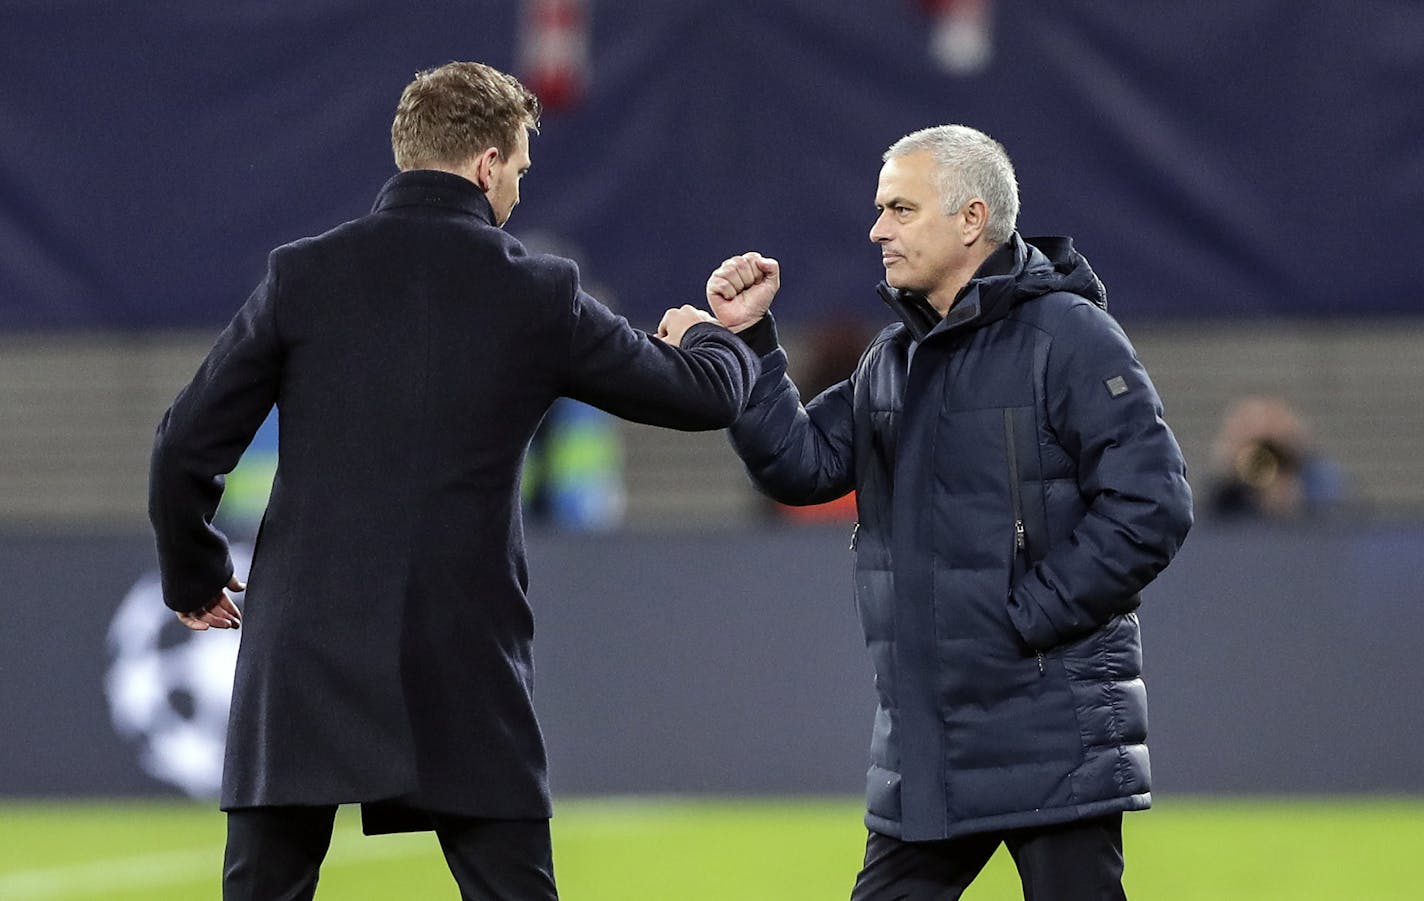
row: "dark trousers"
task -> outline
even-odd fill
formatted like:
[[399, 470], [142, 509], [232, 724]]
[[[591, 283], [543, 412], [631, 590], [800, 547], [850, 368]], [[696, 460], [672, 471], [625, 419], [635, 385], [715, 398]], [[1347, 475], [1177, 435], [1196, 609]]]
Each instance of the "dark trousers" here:
[[1121, 882], [1124, 866], [1121, 831], [1121, 813], [1057, 826], [975, 835], [942, 841], [904, 842], [873, 832], [869, 835], [864, 863], [850, 901], [955, 901], [979, 874], [1001, 843], [1006, 845], [1020, 874], [1025, 901], [1127, 901]]
[[[315, 895], [320, 867], [331, 841], [336, 806], [312, 807], [267, 807], [236, 810], [228, 813], [228, 835], [223, 878], [223, 901], [306, 901]], [[464, 901], [553, 901], [557, 900], [548, 820], [492, 820], [432, 814], [436, 835]]]

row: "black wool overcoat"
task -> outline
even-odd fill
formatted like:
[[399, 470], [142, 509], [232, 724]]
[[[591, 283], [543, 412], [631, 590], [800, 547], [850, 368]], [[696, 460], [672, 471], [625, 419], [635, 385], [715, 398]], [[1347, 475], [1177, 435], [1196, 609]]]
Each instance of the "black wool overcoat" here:
[[273, 251], [264, 278], [162, 419], [152, 458], [150, 500], [166, 604], [176, 611], [194, 611], [214, 598], [233, 572], [226, 539], [211, 525], [224, 480], [275, 403], [279, 418], [279, 466], [249, 575], [226, 753], [222, 808], [364, 802], [370, 831], [423, 827], [419, 809], [493, 818], [541, 818], [550, 814], [544, 747], [532, 704], [534, 633], [519, 504], [519, 475], [525, 447], [552, 401], [566, 395], [631, 420], [685, 430], [725, 428], [741, 413], [759, 364], [741, 341], [714, 324], [697, 324], [676, 349], [634, 328], [580, 289], [576, 266], [566, 259], [530, 253], [494, 224], [486, 198], [469, 180], [439, 171], [410, 171], [389, 180], [368, 216]]

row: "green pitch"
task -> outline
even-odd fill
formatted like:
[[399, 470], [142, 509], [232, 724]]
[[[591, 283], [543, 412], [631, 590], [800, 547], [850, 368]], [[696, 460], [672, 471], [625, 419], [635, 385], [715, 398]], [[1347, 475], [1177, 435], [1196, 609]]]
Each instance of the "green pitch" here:
[[[864, 846], [858, 801], [649, 799], [563, 800], [554, 821], [555, 863], [562, 896], [570, 901], [819, 901], [847, 898]], [[1424, 799], [1189, 799], [1170, 797], [1151, 812], [1126, 816], [1127, 888], [1132, 898], [1154, 901], [1310, 901], [1314, 899], [1400, 899], [1421, 897], [1420, 849], [1424, 849]], [[0, 803], [0, 900], [101, 899], [107, 901], [196, 901], [217, 899], [224, 821], [212, 807], [147, 803]], [[354, 814], [342, 811], [317, 898], [404, 901], [458, 897], [432, 835], [362, 837]], [[1020, 897], [1011, 861], [1002, 849], [965, 899], [1014, 899]]]

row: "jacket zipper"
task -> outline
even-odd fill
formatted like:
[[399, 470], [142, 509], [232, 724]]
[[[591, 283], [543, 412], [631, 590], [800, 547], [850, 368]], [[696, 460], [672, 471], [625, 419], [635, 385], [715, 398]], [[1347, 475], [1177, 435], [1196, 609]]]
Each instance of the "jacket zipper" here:
[[1026, 532], [1022, 514], [1022, 504], [1017, 461], [1015, 436], [1013, 424], [1013, 411], [1006, 408], [1003, 412], [1009, 475], [1009, 483], [1014, 524], [1014, 558], [1015, 570], [1020, 557], [1026, 550]]
[[[1026, 555], [1026, 530], [1022, 512], [1022, 502], [1018, 471], [1015, 435], [1013, 424], [1013, 411], [1007, 408], [1003, 410], [1009, 474], [1009, 482], [1014, 523], [1014, 550], [1011, 571], [1017, 573], [1019, 560]], [[1035, 656], [1040, 676], [1046, 675], [1043, 653], [1036, 651]]]
[[854, 525], [850, 541], [849, 550], [854, 551], [856, 550], [858, 538], [858, 534], [860, 527], [860, 523], [857, 521]]

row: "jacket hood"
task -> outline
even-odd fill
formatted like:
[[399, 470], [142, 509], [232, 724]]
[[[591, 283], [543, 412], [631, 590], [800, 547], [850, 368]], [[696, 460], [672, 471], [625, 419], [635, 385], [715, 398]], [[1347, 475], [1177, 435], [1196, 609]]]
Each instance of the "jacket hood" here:
[[882, 280], [877, 289], [882, 298], [903, 321], [914, 340], [919, 341], [935, 330], [981, 326], [1005, 317], [1018, 304], [1055, 292], [1067, 292], [1083, 297], [1106, 310], [1106, 289], [1085, 258], [1077, 252], [1070, 237], [1058, 236], [1024, 238], [1016, 232], [988, 257], [975, 275], [960, 291], [947, 316], [941, 318], [924, 296], [918, 293], [894, 288]]
[[1032, 299], [1056, 291], [1071, 293], [1088, 299], [1103, 310], [1107, 309], [1106, 289], [1085, 258], [1074, 248], [1072, 238], [1065, 236], [1046, 236], [1023, 239], [1015, 233], [1014, 237], [1029, 249], [1029, 259], [1014, 290], [1022, 299]]

